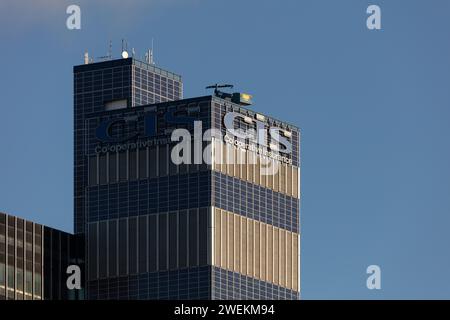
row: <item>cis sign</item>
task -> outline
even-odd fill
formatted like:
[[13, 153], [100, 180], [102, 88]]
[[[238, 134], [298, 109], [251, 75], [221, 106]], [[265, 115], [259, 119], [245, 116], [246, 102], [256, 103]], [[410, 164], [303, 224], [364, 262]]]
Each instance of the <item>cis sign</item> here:
[[[143, 119], [144, 123], [144, 131], [140, 132], [136, 131], [125, 136], [121, 137], [112, 137], [111, 130], [112, 126], [118, 124], [123, 123], [127, 123], [131, 121], [138, 121], [135, 119], [131, 120], [126, 117], [122, 118], [110, 119], [102, 121], [96, 129], [95, 134], [96, 138], [102, 142], [111, 143], [119, 143], [134, 139], [138, 137], [143, 138], [147, 138], [152, 137], [157, 135], [157, 113], [153, 112], [149, 112], [145, 114]], [[176, 114], [176, 110], [169, 110], [164, 114], [164, 118], [167, 124], [193, 123], [196, 119], [196, 118], [188, 116], [181, 116]]]
[[[284, 136], [285, 132], [283, 129], [276, 127], [268, 127], [266, 122], [250, 118], [237, 112], [227, 112], [224, 117], [224, 124], [228, 133], [237, 138], [242, 139], [249, 139], [261, 146], [270, 147], [271, 149], [275, 148], [280, 152], [288, 154], [292, 153], [292, 143]], [[118, 124], [137, 120], [128, 117], [104, 120], [100, 123], [95, 132], [96, 138], [102, 142], [109, 143], [120, 143], [137, 138], [149, 138], [157, 135], [157, 114], [154, 112], [148, 112], [143, 116], [144, 128], [143, 132], [136, 131], [122, 137], [114, 137], [111, 132], [112, 126]], [[164, 115], [165, 122], [169, 124], [187, 124], [192, 123], [197, 119], [194, 117], [177, 114], [175, 110], [169, 110]], [[234, 120], [239, 119], [256, 124], [256, 132], [252, 129], [250, 130], [234, 129]], [[267, 130], [271, 139], [270, 144], [267, 140]]]

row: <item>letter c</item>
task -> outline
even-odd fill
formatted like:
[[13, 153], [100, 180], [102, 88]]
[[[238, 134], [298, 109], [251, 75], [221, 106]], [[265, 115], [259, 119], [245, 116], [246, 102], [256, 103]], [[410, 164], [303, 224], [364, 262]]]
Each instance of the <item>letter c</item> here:
[[107, 142], [116, 143], [126, 141], [133, 138], [137, 136], [139, 134], [136, 132], [131, 134], [131, 135], [121, 138], [115, 138], [111, 136], [111, 129], [112, 125], [120, 123], [124, 123], [127, 122], [123, 119], [109, 119], [111, 120], [106, 120], [100, 123], [100, 124], [96, 129], [96, 135], [97, 139], [103, 142]]

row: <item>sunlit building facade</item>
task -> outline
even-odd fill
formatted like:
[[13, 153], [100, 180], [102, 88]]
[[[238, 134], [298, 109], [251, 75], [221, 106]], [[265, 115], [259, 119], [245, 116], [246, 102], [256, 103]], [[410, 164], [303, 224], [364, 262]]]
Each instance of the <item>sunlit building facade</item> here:
[[[131, 58], [78, 66], [74, 68], [75, 98], [75, 231], [85, 239], [86, 277], [86, 298], [91, 299], [299, 299], [300, 293], [299, 261], [300, 241], [299, 199], [300, 195], [299, 162], [299, 131], [297, 127], [258, 113], [233, 102], [213, 96], [183, 99], [181, 77]], [[285, 154], [238, 146], [225, 137], [231, 128], [225, 126], [225, 117], [231, 117], [233, 129], [262, 129], [268, 141], [272, 131], [281, 132], [290, 148]], [[175, 164], [172, 156], [177, 143], [170, 138], [175, 129], [185, 129], [192, 135], [190, 163]], [[209, 139], [202, 139], [207, 129], [217, 129], [218, 133]], [[200, 141], [195, 136], [195, 120], [201, 123]], [[194, 153], [199, 149], [201, 153], [199, 163]], [[203, 154], [209, 154], [211, 161], [204, 161]]]

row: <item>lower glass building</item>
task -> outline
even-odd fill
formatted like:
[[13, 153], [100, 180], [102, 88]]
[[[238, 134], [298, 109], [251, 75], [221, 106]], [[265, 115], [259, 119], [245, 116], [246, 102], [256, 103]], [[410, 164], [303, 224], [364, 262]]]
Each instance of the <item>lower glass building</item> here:
[[0, 213], [0, 300], [43, 300], [51, 299], [56, 300], [79, 299], [83, 298], [83, 290], [68, 290], [66, 285], [67, 275], [66, 271], [68, 266], [73, 264], [83, 267], [83, 247], [82, 239], [76, 236], [13, 216]]

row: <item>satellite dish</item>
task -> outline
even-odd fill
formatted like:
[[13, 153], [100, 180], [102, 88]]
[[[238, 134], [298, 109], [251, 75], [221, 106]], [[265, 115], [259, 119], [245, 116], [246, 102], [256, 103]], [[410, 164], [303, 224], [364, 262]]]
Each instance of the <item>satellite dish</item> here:
[[121, 55], [122, 55], [122, 58], [127, 59], [128, 57], [129, 56], [127, 51], [123, 51]]

